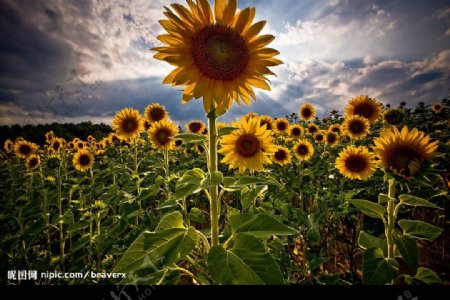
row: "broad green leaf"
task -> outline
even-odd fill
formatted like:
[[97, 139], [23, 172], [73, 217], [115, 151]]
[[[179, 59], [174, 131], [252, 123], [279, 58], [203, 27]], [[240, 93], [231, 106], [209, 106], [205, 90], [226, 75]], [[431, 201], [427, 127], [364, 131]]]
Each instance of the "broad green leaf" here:
[[222, 183], [224, 178], [222, 173], [218, 171], [216, 171], [210, 176], [209, 176], [203, 180], [202, 181], [200, 184], [201, 185], [201, 189], [207, 189], [213, 186], [217, 186], [221, 184]]
[[186, 228], [183, 223], [183, 216], [178, 212], [173, 212], [164, 216], [156, 227], [155, 232], [160, 232], [171, 229], [175, 228], [186, 229]]
[[411, 206], [421, 206], [434, 208], [438, 209], [442, 209], [441, 208], [434, 204], [422, 198], [411, 196], [406, 194], [404, 195], [400, 195], [399, 197], [400, 203]]
[[363, 259], [363, 284], [368, 285], [383, 285], [391, 281], [397, 276], [398, 264], [394, 259], [389, 260], [384, 257], [382, 249], [378, 248], [370, 248], [365, 251]]
[[352, 200], [347, 200], [364, 214], [370, 217], [375, 218], [380, 218], [380, 219], [384, 218], [385, 213], [386, 211], [384, 207], [376, 203], [366, 200], [360, 200], [350, 199]]
[[436, 273], [429, 269], [424, 267], [419, 267], [416, 274], [415, 273], [415, 278], [427, 284], [442, 284], [442, 281]]
[[275, 186], [280, 188], [284, 188], [285, 187], [278, 182], [278, 181], [271, 177], [258, 177], [246, 176], [242, 176], [230, 187], [245, 187], [251, 185], [268, 185]]
[[205, 178], [206, 176], [203, 170], [196, 168], [197, 169], [190, 170], [184, 173], [182, 177], [178, 181], [176, 185], [175, 195], [179, 198], [183, 198], [198, 192], [201, 191], [201, 183]]
[[253, 189], [247, 188], [243, 188], [241, 191], [241, 203], [243, 211], [247, 210], [249, 207], [255, 200], [259, 195], [267, 191], [267, 186], [265, 185], [263, 186], [258, 186]]
[[398, 236], [397, 234], [394, 234], [394, 240], [398, 250], [407, 264], [410, 269], [414, 274], [416, 272], [419, 264], [419, 252], [416, 240], [412, 237], [407, 235]]
[[[388, 202], [390, 198], [389, 197], [388, 195], [381, 193], [380, 192], [378, 199], [378, 204], [383, 204]], [[391, 199], [394, 200], [396, 199]]]
[[204, 135], [198, 134], [186, 133], [184, 134], [180, 134], [174, 137], [174, 139], [178, 139], [183, 141], [183, 142], [188, 144], [191, 143], [201, 143], [206, 141], [207, 139], [208, 138]]
[[216, 282], [220, 284], [253, 285], [276, 284], [282, 284], [284, 283], [282, 274], [275, 260], [270, 254], [266, 252], [264, 245], [254, 237], [246, 234], [239, 234], [235, 237], [233, 247], [228, 250], [219, 245], [212, 248], [208, 255], [208, 268], [211, 275]]
[[435, 240], [441, 233], [442, 229], [427, 223], [421, 221], [415, 220], [400, 220], [398, 223], [402, 229], [404, 234], [408, 234], [414, 237], [419, 239], [423, 239], [431, 241]]
[[230, 216], [229, 221], [233, 233], [244, 233], [252, 235], [258, 238], [267, 238], [273, 235], [289, 235], [298, 234], [298, 231], [293, 228], [287, 226], [283, 224], [271, 216], [266, 214], [255, 214], [245, 213], [247, 214], [242, 214]]
[[218, 130], [218, 138], [231, 133], [237, 129], [240, 129], [236, 127], [223, 127]]
[[387, 254], [387, 244], [386, 240], [381, 239], [367, 233], [363, 231], [361, 231], [358, 240], [358, 245], [362, 248], [366, 250], [370, 248], [378, 248], [382, 249], [384, 255], [386, 256]]
[[206, 221], [205, 217], [203, 213], [199, 208], [195, 207], [192, 207], [188, 215], [188, 218], [192, 221], [198, 223], [206, 223]]

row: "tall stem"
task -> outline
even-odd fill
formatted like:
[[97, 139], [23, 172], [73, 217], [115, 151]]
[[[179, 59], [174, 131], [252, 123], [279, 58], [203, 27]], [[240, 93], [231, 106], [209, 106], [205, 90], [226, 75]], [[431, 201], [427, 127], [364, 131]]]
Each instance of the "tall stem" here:
[[[211, 236], [212, 246], [215, 246], [219, 244], [218, 234], [219, 228], [219, 223], [220, 205], [218, 197], [218, 186], [212, 186], [210, 189], [210, 207], [211, 229]], [[214, 110], [208, 115], [209, 123], [208, 121], [209, 127], [208, 131], [209, 135], [209, 171], [210, 175], [218, 171], [217, 166], [218, 165], [217, 158], [217, 140], [216, 119], [216, 115]]]
[[388, 259], [393, 259], [394, 257], [394, 244], [393, 235], [395, 219], [395, 213], [394, 215], [395, 207], [395, 202], [394, 204], [395, 198], [395, 180], [393, 179], [389, 179], [388, 183], [389, 185], [388, 194], [389, 200], [388, 198], [387, 211], [387, 222], [386, 235], [388, 251]]
[[58, 183], [58, 199], [59, 219], [59, 224], [60, 244], [60, 257], [62, 265], [64, 266], [65, 252], [64, 254], [65, 246], [63, 227], [63, 217], [62, 196], [62, 171], [61, 169], [62, 167], [60, 162], [58, 169], [57, 177]]
[[139, 172], [138, 171], [138, 139], [136, 138], [134, 142], [134, 171], [136, 179], [136, 182], [137, 196], [139, 196], [140, 192]]

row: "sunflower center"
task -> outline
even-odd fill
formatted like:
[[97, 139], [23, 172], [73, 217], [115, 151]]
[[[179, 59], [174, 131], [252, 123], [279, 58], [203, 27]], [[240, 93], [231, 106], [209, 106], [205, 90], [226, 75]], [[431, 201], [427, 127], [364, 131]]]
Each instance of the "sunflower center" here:
[[351, 122], [349, 126], [349, 128], [352, 133], [359, 134], [363, 132], [364, 130], [364, 125], [360, 122]]
[[190, 130], [195, 133], [198, 133], [201, 129], [202, 127], [200, 123], [196, 122], [192, 123], [190, 123], [189, 126]]
[[422, 158], [421, 157], [417, 152], [410, 148], [398, 148], [393, 150], [393, 151], [389, 157], [389, 165], [394, 169], [398, 171], [402, 171], [408, 173], [409, 175], [409, 165], [415, 160], [419, 160]]
[[127, 118], [129, 119], [125, 119], [122, 124], [122, 128], [124, 132], [129, 133], [133, 132], [137, 129], [138, 125], [137, 120], [133, 118]]
[[331, 144], [334, 144], [336, 141], [336, 136], [334, 134], [331, 134], [327, 135], [327, 142]]
[[287, 157], [287, 155], [286, 151], [282, 150], [277, 150], [279, 151], [275, 152], [274, 156], [276, 160], [280, 161], [284, 161]]
[[312, 133], [316, 133], [318, 130], [316, 127], [312, 126], [310, 127], [309, 128], [309, 132]]
[[236, 144], [236, 150], [239, 155], [246, 158], [250, 158], [255, 156], [260, 150], [260, 143], [258, 139], [254, 135], [250, 134], [246, 134], [246, 135], [241, 136], [238, 140]]
[[29, 167], [31, 168], [35, 168], [33, 167], [37, 166], [38, 162], [38, 159], [36, 158], [32, 158], [29, 162]]
[[324, 137], [322, 134], [317, 134], [319, 135], [316, 135], [315, 139], [318, 141], [323, 141]]
[[156, 107], [150, 111], [150, 115], [151, 119], [157, 122], [165, 118], [165, 112], [162, 108]]
[[213, 79], [227, 81], [232, 81], [241, 75], [245, 70], [249, 61], [249, 53], [245, 41], [239, 33], [234, 31], [228, 27], [221, 25], [211, 25], [204, 28], [197, 33], [192, 39], [192, 48], [191, 53], [195, 64], [203, 74]]
[[385, 115], [385, 119], [388, 123], [393, 124], [399, 122], [400, 118], [400, 114], [397, 112], [394, 111], [390, 112]]
[[78, 143], [78, 148], [80, 148], [80, 149], [84, 147], [83, 143], [79, 142], [81, 143]]
[[176, 146], [181, 146], [183, 143], [183, 141], [181, 140], [176, 140], [175, 143]]
[[20, 153], [24, 155], [28, 155], [31, 151], [31, 147], [27, 145], [21, 145], [19, 149]]
[[301, 134], [301, 130], [298, 128], [293, 128], [292, 131], [292, 135], [295, 136], [300, 136]]
[[354, 110], [354, 114], [362, 116], [368, 119], [374, 114], [374, 110], [372, 106], [368, 103], [364, 103], [357, 105]]
[[310, 118], [312, 114], [311, 110], [309, 108], [305, 108], [302, 110], [302, 114], [304, 118]]
[[286, 130], [287, 126], [286, 123], [282, 122], [278, 123], [277, 124], [277, 129], [281, 131], [282, 131]]
[[53, 149], [56, 151], [59, 150], [60, 146], [61, 145], [57, 142], [56, 141], [53, 145]]
[[299, 145], [296, 150], [299, 155], [304, 156], [308, 154], [309, 152], [308, 147], [305, 145]]
[[170, 140], [170, 131], [166, 129], [163, 128], [158, 131], [155, 136], [156, 140], [162, 145], [163, 145], [167, 144]]
[[345, 161], [345, 165], [347, 169], [353, 172], [360, 172], [366, 168], [367, 167], [367, 163], [365, 159], [363, 157], [359, 156], [351, 156]]
[[260, 122], [260, 123], [261, 128], [262, 126], [266, 125], [266, 129], [268, 130], [272, 130], [272, 124], [271, 126], [270, 122], [264, 120]]
[[85, 154], [84, 154], [79, 157], [79, 162], [81, 166], [88, 166], [90, 164], [91, 160], [89, 156]]

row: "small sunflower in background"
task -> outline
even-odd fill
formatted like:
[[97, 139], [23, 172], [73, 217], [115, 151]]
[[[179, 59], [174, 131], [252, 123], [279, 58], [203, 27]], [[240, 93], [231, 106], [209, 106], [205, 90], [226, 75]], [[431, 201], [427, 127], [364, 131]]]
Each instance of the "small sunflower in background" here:
[[304, 128], [301, 126], [297, 124], [296, 124], [289, 126], [289, 133], [290, 137], [295, 138], [293, 139], [298, 139], [302, 137], [304, 133]]
[[345, 109], [345, 118], [349, 118], [353, 116], [360, 116], [365, 118], [372, 124], [376, 123], [379, 119], [382, 113], [381, 103], [375, 99], [370, 98], [367, 96], [359, 96], [350, 100]]
[[370, 125], [369, 120], [365, 118], [358, 115], [354, 115], [344, 120], [343, 124], [342, 125], [342, 130], [344, 134], [348, 136], [352, 139], [360, 140], [367, 136], [367, 135], [370, 131]]
[[26, 168], [30, 171], [32, 171], [36, 169], [40, 164], [41, 163], [40, 156], [35, 154], [32, 154], [27, 158], [25, 162]]
[[336, 132], [332, 131], [327, 131], [325, 134], [324, 140], [327, 146], [334, 147], [338, 142], [339, 144], [339, 136]]
[[363, 146], [357, 147], [353, 146], [349, 146], [341, 151], [336, 161], [336, 167], [342, 175], [350, 179], [364, 180], [370, 177], [375, 173], [377, 164], [374, 154], [370, 152], [368, 148]]
[[78, 139], [76, 143], [75, 144], [75, 148], [79, 150], [81, 150], [87, 147], [87, 144], [83, 141]]
[[242, 117], [246, 120], [247, 121], [248, 121], [253, 118], [258, 118], [258, 114], [253, 112], [249, 112], [251, 113], [248, 113]]
[[176, 147], [176, 142], [174, 138], [178, 134], [178, 130], [174, 123], [167, 119], [153, 124], [151, 128], [148, 132], [148, 137], [152, 144], [154, 148], [159, 149], [174, 150]]
[[185, 126], [187, 132], [195, 134], [203, 134], [203, 132], [206, 128], [206, 124], [204, 122], [197, 120], [189, 122]]
[[83, 172], [92, 168], [94, 161], [94, 157], [92, 153], [87, 149], [83, 149], [81, 150], [80, 150], [74, 155], [72, 163], [76, 170]]
[[144, 114], [145, 120], [147, 120], [150, 124], [164, 120], [169, 118], [169, 114], [166, 109], [165, 106], [161, 105], [158, 103], [153, 103], [145, 108]]
[[273, 154], [275, 149], [271, 132], [264, 127], [266, 126], [261, 126], [258, 118], [252, 118], [247, 121], [244, 117], [240, 122], [232, 125], [238, 128], [231, 133], [222, 137], [219, 142], [221, 147], [218, 152], [224, 155], [224, 158], [220, 161], [223, 163], [228, 164], [230, 169], [237, 168], [240, 173], [244, 173], [247, 169], [251, 172], [264, 170], [264, 164], [271, 164], [271, 159], [270, 158]]
[[315, 124], [309, 124], [307, 128], [307, 132], [312, 135], [314, 135], [314, 134], [319, 132], [320, 128]]
[[138, 110], [127, 108], [118, 112], [115, 116], [112, 122], [114, 130], [118, 137], [124, 140], [131, 141], [139, 136], [140, 132], [144, 130], [144, 120], [140, 114]]
[[271, 158], [272, 158], [272, 161], [280, 165], [285, 165], [289, 163], [290, 163], [291, 159], [290, 152], [286, 147], [280, 146], [276, 146], [273, 154]]
[[329, 131], [333, 132], [339, 135], [342, 135], [341, 126], [340, 124], [334, 124], [330, 126], [328, 130]]
[[9, 139], [7, 139], [4, 143], [4, 148], [6, 152], [7, 153], [11, 153], [14, 149], [14, 143]]
[[94, 142], [95, 140], [95, 138], [91, 135], [90, 134], [87, 138], [87, 141], [90, 142]]
[[114, 133], [110, 133], [108, 136], [108, 138], [111, 144], [114, 145], [119, 143], [120, 141], [119, 137]]
[[290, 125], [288, 120], [284, 118], [280, 118], [274, 121], [274, 125], [275, 131], [279, 133], [283, 133], [288, 132], [289, 128]]
[[57, 153], [58, 152], [62, 149], [63, 145], [61, 139], [57, 138], [53, 138], [50, 142], [50, 149]]
[[300, 140], [295, 146], [294, 144], [293, 151], [294, 154], [299, 160], [304, 161], [309, 161], [312, 157], [314, 153], [314, 148], [310, 142], [306, 140]]
[[22, 139], [19, 139], [14, 145], [14, 151], [17, 156], [22, 158], [26, 158], [31, 155], [35, 153], [39, 147], [35, 144]]
[[45, 138], [47, 143], [50, 144], [50, 143], [55, 137], [54, 133], [51, 129], [51, 131], [49, 131], [46, 133], [45, 134]]
[[444, 109], [444, 105], [443, 105], [440, 103], [435, 103], [437, 104], [433, 104], [432, 107], [432, 111], [436, 113], [441, 113]]
[[394, 125], [399, 124], [401, 121], [403, 117], [403, 111], [399, 109], [387, 109], [383, 114], [383, 121], [385, 124]]
[[265, 115], [259, 117], [260, 125], [261, 127], [265, 125], [267, 130], [273, 130], [274, 128], [274, 123], [273, 119], [269, 116]]
[[324, 142], [325, 137], [325, 133], [321, 130], [320, 131], [314, 134], [314, 138], [315, 142], [320, 143]]
[[193, 148], [194, 152], [195, 152], [200, 155], [201, 155], [205, 154], [206, 150], [204, 146], [199, 144], [194, 144]]
[[305, 121], [310, 121], [314, 119], [316, 114], [316, 112], [314, 106], [310, 104], [303, 104], [300, 108], [299, 113], [300, 117]]
[[430, 137], [423, 132], [420, 131], [415, 128], [410, 131], [405, 125], [401, 131], [395, 127], [383, 131], [380, 136], [374, 140], [375, 145], [374, 149], [380, 161], [380, 163], [385, 169], [389, 169], [398, 175], [407, 179], [411, 179], [417, 174], [421, 167], [422, 163], [426, 160], [433, 158], [438, 147], [438, 141], [431, 142]]

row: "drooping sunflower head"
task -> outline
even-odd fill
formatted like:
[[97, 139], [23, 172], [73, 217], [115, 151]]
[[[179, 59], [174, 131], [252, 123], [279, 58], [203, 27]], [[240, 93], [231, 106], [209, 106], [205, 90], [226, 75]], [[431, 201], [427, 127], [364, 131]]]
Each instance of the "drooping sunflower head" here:
[[441, 104], [441, 103], [437, 103], [433, 105], [432, 108], [433, 112], [437, 113], [441, 113], [444, 109], [444, 105]]
[[292, 138], [297, 139], [301, 138], [303, 136], [304, 132], [304, 128], [301, 126], [297, 124], [296, 124], [289, 126], [289, 134]]
[[87, 149], [84, 149], [80, 150], [74, 155], [72, 163], [76, 170], [83, 172], [91, 168], [92, 168], [94, 161], [94, 157], [92, 153]]
[[314, 148], [310, 142], [306, 140], [300, 140], [293, 148], [294, 155], [300, 160], [303, 161], [309, 161], [312, 157], [314, 153]]
[[17, 141], [16, 142], [14, 145], [14, 151], [17, 156], [22, 158], [26, 158], [31, 155], [35, 153], [38, 148], [39, 147], [35, 144], [22, 139]]
[[131, 141], [138, 137], [140, 133], [144, 128], [144, 120], [140, 114], [138, 110], [127, 108], [118, 112], [115, 116], [113, 120], [113, 127], [115, 132], [120, 139]]
[[286, 148], [282, 146], [276, 146], [275, 149], [275, 151], [272, 156], [272, 161], [280, 165], [285, 165], [289, 163], [290, 163], [291, 160], [290, 151]]
[[265, 125], [267, 130], [273, 130], [274, 128], [274, 123], [273, 119], [269, 116], [265, 115], [259, 117], [260, 125], [260, 126], [264, 126]]
[[163, 149], [172, 150], [176, 149], [176, 140], [173, 138], [178, 134], [178, 130], [174, 123], [167, 119], [154, 123], [148, 133], [148, 136], [154, 148], [159, 149]]
[[319, 132], [320, 128], [315, 124], [309, 124], [307, 128], [307, 132], [312, 135], [317, 134], [315, 133]]
[[362, 139], [367, 136], [367, 135], [370, 131], [370, 125], [369, 121], [365, 118], [358, 115], [354, 115], [354, 116], [349, 117], [344, 121], [342, 125], [342, 129], [343, 133], [353, 139]]
[[375, 159], [374, 154], [370, 152], [368, 148], [363, 146], [357, 147], [353, 146], [349, 146], [341, 151], [336, 161], [336, 167], [342, 175], [350, 179], [364, 180], [372, 176], [376, 170], [377, 163]]
[[163, 120], [169, 118], [169, 114], [166, 110], [166, 108], [158, 103], [154, 103], [148, 106], [147, 106], [144, 112], [145, 120], [146, 120], [151, 123], [158, 122]]
[[310, 121], [314, 119], [316, 114], [316, 112], [314, 106], [310, 104], [303, 104], [300, 108], [299, 113], [300, 117], [305, 121]]
[[380, 117], [382, 112], [381, 104], [375, 99], [370, 98], [367, 96], [359, 96], [350, 100], [345, 109], [345, 114], [346, 118], [357, 115], [366, 118], [372, 124], [376, 123]]
[[4, 148], [6, 152], [6, 153], [10, 153], [12, 152], [14, 147], [14, 143], [9, 139], [7, 139], [4, 143]]
[[185, 125], [186, 129], [189, 133], [200, 134], [202, 134], [205, 129], [206, 129], [206, 125], [204, 122], [197, 120], [196, 121], [192, 121], [190, 122]]
[[271, 164], [270, 156], [274, 153], [275, 149], [271, 135], [271, 131], [260, 125], [259, 119], [252, 118], [247, 121], [243, 117], [240, 124], [234, 124], [234, 126], [240, 128], [235, 130], [231, 133], [222, 137], [220, 140], [221, 149], [218, 151], [225, 156], [221, 161], [223, 163], [228, 164], [230, 169], [238, 168], [240, 173], [245, 172], [248, 168], [251, 172], [263, 170], [265, 164]]
[[415, 177], [420, 169], [423, 162], [430, 159], [434, 156], [438, 146], [438, 141], [431, 142], [429, 136], [415, 128], [411, 131], [405, 126], [401, 131], [395, 127], [383, 131], [380, 137], [374, 140], [375, 145], [374, 149], [379, 159], [381, 164], [385, 169], [389, 169], [398, 175], [408, 179]]
[[165, 16], [169, 19], [159, 21], [168, 34], [158, 35], [158, 39], [166, 45], [154, 48], [158, 53], [153, 56], [157, 59], [163, 60], [177, 67], [162, 82], [176, 86], [185, 86], [183, 98], [183, 103], [202, 97], [205, 111], [209, 112], [214, 105], [220, 114], [229, 109], [235, 100], [239, 105], [241, 100], [249, 105], [252, 99], [256, 99], [254, 88], [270, 89], [265, 76], [273, 74], [268, 67], [279, 65], [281, 61], [275, 58], [279, 52], [266, 46], [275, 38], [271, 35], [258, 35], [267, 22], [263, 21], [253, 24], [256, 8], [246, 8], [238, 12], [237, 0], [216, 0], [213, 10], [207, 0], [188, 1], [188, 7], [178, 4], [171, 4], [171, 8], [166, 8]]
[[283, 133], [288, 132], [290, 125], [288, 120], [284, 118], [280, 118], [276, 120], [275, 121], [274, 127], [277, 133]]
[[41, 163], [40, 156], [35, 154], [31, 154], [26, 160], [25, 164], [27, 169], [31, 171], [36, 169], [40, 164]]
[[339, 135], [333, 131], [327, 131], [325, 134], [325, 139], [324, 137], [325, 142], [328, 146], [333, 147], [337, 144], [339, 143]]
[[325, 138], [325, 133], [321, 130], [318, 131], [318, 132], [314, 134], [314, 138], [315, 142], [320, 143], [324, 142]]
[[386, 124], [395, 125], [399, 123], [402, 119], [403, 115], [403, 111], [399, 109], [387, 109], [383, 114], [383, 122]]
[[329, 131], [336, 133], [337, 135], [341, 135], [342, 134], [341, 129], [341, 125], [339, 124], [334, 124], [330, 126], [328, 130]]

